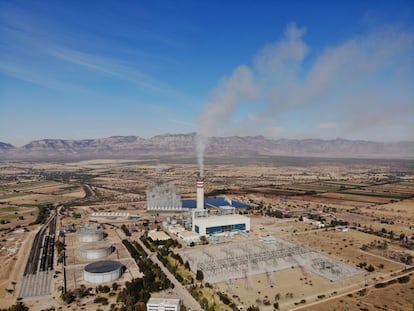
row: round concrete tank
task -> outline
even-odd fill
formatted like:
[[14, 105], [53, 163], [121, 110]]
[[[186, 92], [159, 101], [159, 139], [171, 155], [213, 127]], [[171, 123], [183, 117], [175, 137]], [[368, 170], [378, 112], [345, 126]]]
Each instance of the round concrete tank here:
[[102, 240], [104, 236], [104, 233], [100, 225], [96, 224], [87, 224], [85, 225], [80, 227], [77, 232], [79, 242], [94, 242]]
[[81, 257], [87, 259], [96, 259], [105, 257], [111, 254], [112, 250], [112, 248], [110, 244], [106, 242], [97, 242], [95, 243], [89, 243], [80, 247], [79, 252]]
[[120, 262], [107, 260], [108, 261], [98, 261], [87, 265], [84, 269], [84, 280], [91, 283], [101, 283], [112, 282], [118, 279], [122, 272], [122, 265]]

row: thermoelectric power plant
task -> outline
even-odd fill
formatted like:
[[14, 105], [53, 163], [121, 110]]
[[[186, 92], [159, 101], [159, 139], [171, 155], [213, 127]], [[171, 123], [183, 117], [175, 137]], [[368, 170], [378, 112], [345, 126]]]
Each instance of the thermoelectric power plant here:
[[250, 232], [250, 219], [245, 216], [239, 215], [235, 213], [235, 208], [231, 206], [222, 206], [218, 208], [218, 214], [214, 215], [210, 215], [204, 207], [204, 181], [200, 180], [196, 182], [197, 196], [197, 206], [192, 212], [192, 230], [202, 236], [207, 235], [220, 234], [228, 232], [237, 232], [241, 231], [246, 232]]

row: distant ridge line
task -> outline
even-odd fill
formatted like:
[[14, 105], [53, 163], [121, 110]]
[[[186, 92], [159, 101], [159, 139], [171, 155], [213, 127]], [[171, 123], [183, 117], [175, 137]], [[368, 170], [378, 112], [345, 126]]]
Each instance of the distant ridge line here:
[[[166, 156], [195, 157], [196, 133], [186, 134], [168, 134], [158, 135], [147, 139], [136, 136], [113, 136], [105, 138], [72, 140], [64, 139], [50, 139], [34, 140], [21, 147], [16, 147], [7, 143], [0, 142], [0, 160], [16, 159], [20, 160], [41, 159], [89, 159], [105, 157], [112, 158], [132, 158], [148, 156], [154, 156], [161, 157]], [[350, 140], [338, 138], [330, 140], [316, 139], [273, 139], [262, 136], [230, 136], [228, 137], [213, 137], [209, 139], [209, 144], [206, 155], [218, 157], [283, 156], [318, 157], [338, 157], [391, 158], [414, 159], [414, 141], [389, 142], [391, 143], [357, 140]]]

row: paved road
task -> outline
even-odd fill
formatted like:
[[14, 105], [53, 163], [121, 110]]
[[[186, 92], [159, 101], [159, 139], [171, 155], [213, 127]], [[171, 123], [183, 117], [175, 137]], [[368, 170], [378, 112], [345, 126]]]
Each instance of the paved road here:
[[140, 239], [135, 240], [140, 244], [153, 262], [159, 265], [162, 270], [174, 285], [174, 290], [177, 294], [182, 300], [184, 305], [191, 310], [196, 311], [202, 311], [200, 304], [195, 300], [187, 290], [170, 272], [157, 258], [155, 253], [149, 251]]

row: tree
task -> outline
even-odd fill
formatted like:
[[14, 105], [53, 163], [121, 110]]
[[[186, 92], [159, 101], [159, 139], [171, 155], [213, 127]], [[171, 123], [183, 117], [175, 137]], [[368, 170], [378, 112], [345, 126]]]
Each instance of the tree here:
[[118, 283], [114, 282], [112, 285], [112, 290], [116, 291], [119, 287]]
[[190, 265], [188, 261], [186, 261], [184, 265], [185, 269], [190, 270]]
[[75, 299], [75, 296], [73, 292], [71, 291], [67, 291], [66, 293], [62, 293], [61, 297], [64, 302], [68, 304], [72, 303]]
[[208, 306], [209, 307], [207, 298], [204, 297], [201, 302], [201, 306], [203, 309], [204, 310], [208, 310]]
[[203, 281], [204, 276], [202, 271], [201, 270], [197, 270], [196, 275], [196, 279], [199, 281]]
[[2, 311], [27, 311], [30, 309], [22, 302], [17, 302], [17, 303], [6, 309], [0, 309]]

